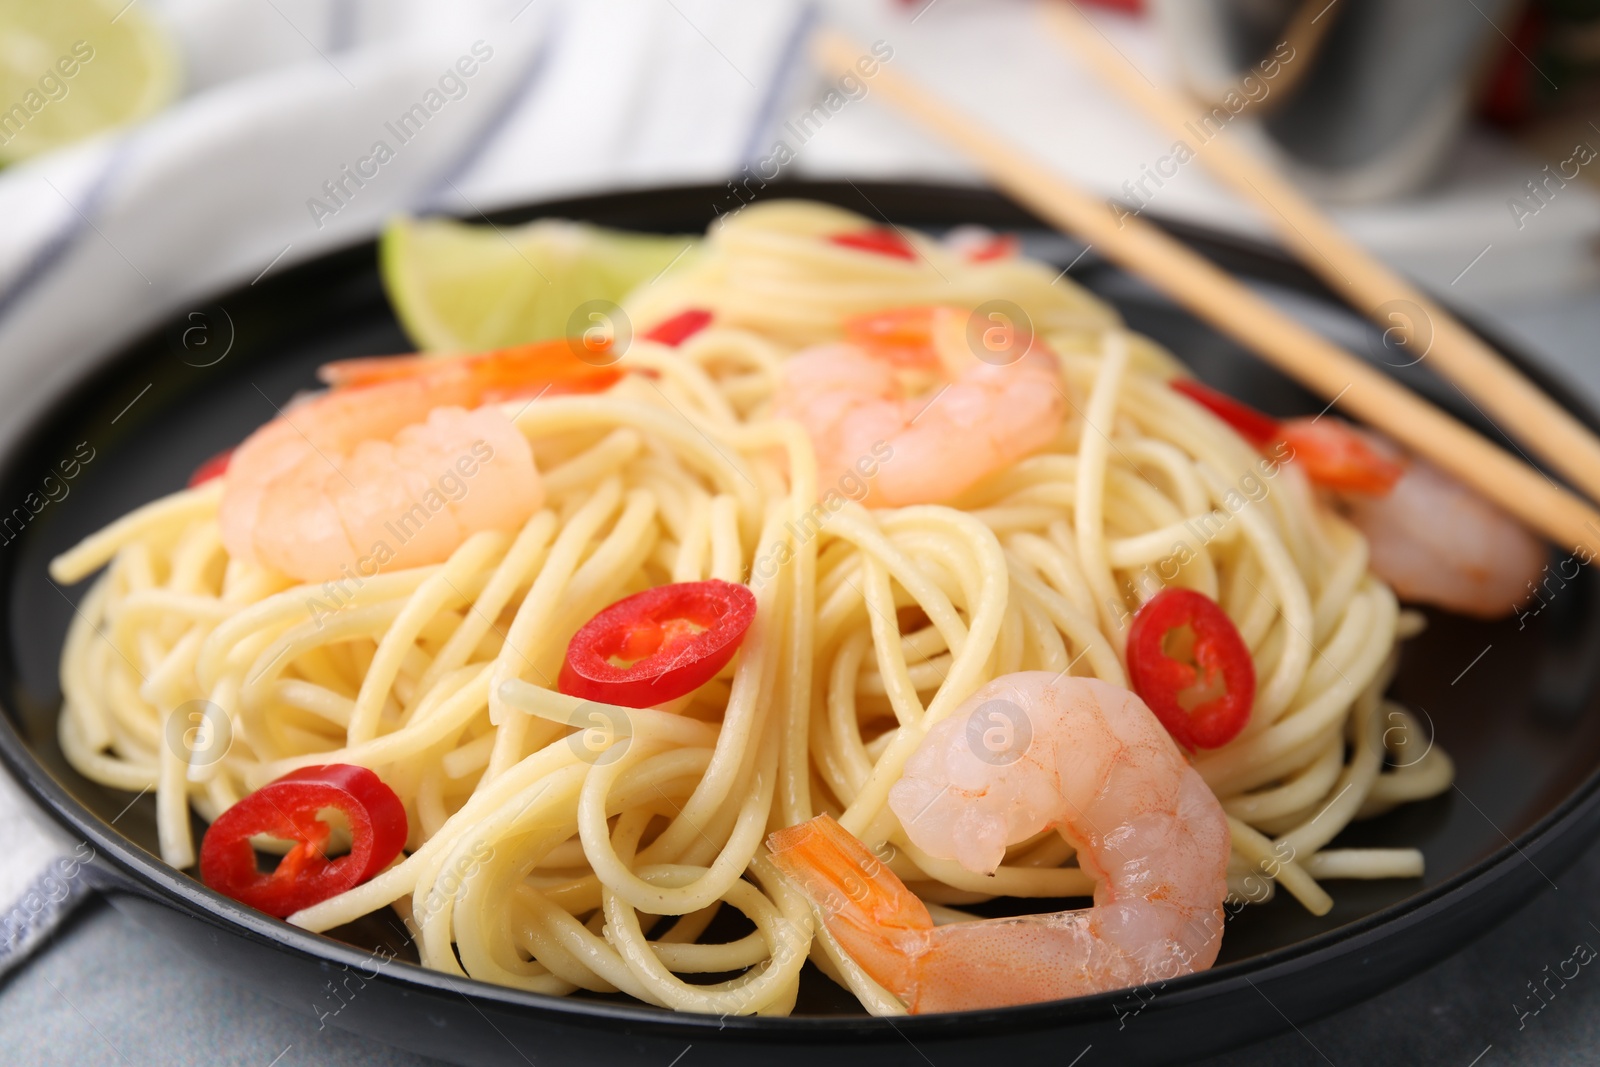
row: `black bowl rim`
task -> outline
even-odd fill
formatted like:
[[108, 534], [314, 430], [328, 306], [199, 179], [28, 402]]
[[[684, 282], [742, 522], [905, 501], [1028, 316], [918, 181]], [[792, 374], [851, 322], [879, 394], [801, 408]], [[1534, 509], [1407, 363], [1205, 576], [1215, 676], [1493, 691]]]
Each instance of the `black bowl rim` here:
[[[914, 1036], [976, 1036], [995, 1031], [1039, 1030], [1108, 1019], [1129, 990], [1005, 1008], [886, 1018], [865, 1015], [720, 1017], [631, 1004], [551, 996], [454, 976], [397, 960], [398, 967], [385, 967], [381, 982], [461, 996], [564, 1023], [623, 1023], [629, 1030], [704, 1038], [720, 1033], [747, 1041], [895, 1041]], [[111, 889], [143, 895], [207, 924], [242, 933], [259, 944], [316, 961], [362, 968], [372, 955], [353, 946], [264, 915], [210, 889], [127, 839], [72, 796], [32, 754], [9, 715], [0, 714], [0, 759], [20, 788], [63, 829], [86, 840], [121, 878]], [[1351, 922], [1278, 949], [1169, 981], [1161, 998], [1172, 1007], [1205, 999], [1354, 952], [1390, 934], [1450, 911], [1525, 863], [1539, 870], [1533, 859], [1600, 807], [1600, 767], [1516, 839], [1446, 881]], [[776, 194], [836, 201], [849, 193], [903, 194], [1014, 217], [1013, 225], [1052, 229], [995, 192], [979, 187], [916, 182], [786, 181], [773, 187]], [[1218, 257], [1272, 266], [1271, 282], [1343, 306], [1347, 304], [1280, 248], [1199, 224], [1153, 216], [1151, 220], [1186, 243], [1203, 247]], [[84, 389], [162, 327], [158, 326], [88, 360], [34, 402], [20, 429], [7, 437], [0, 458], [0, 476], [8, 477], [33, 442], [77, 400]], [[647, 207], [653, 198], [692, 195], [713, 203], [726, 192], [714, 185], [678, 185], [603, 191], [505, 208], [485, 217], [508, 222], [543, 215], [582, 217], [595, 206]], [[1600, 419], [1555, 375], [1464, 313], [1453, 312], [1521, 371], [1591, 427], [1600, 426]], [[375, 244], [368, 237], [322, 253], [287, 270], [273, 282]]]

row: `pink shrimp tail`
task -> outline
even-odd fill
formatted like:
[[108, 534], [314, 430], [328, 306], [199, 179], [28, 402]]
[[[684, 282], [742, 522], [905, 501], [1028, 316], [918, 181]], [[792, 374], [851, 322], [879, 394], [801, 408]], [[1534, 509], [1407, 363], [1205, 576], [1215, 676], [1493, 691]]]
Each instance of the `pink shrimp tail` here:
[[[774, 862], [820, 912], [826, 926], [844, 952], [876, 982], [901, 1000], [912, 1014], [1000, 1007], [1070, 997], [1168, 980], [1212, 965], [1223, 925], [1221, 907], [1195, 908], [1161, 899], [1182, 891], [1156, 885], [1148, 899], [1117, 900], [1107, 891], [1096, 908], [953, 923], [935, 928], [925, 905], [888, 868], [832, 818], [824, 815], [772, 834], [767, 842]], [[1136, 867], [1143, 857], [1129, 857]]]
[[934, 929], [927, 907], [877, 857], [829, 815], [820, 815], [806, 822], [774, 832], [767, 840], [774, 863], [821, 912], [824, 922], [841, 947], [873, 980], [909, 1005], [917, 1001], [917, 960], [925, 951]]
[[608, 342], [592, 345], [580, 338], [559, 338], [450, 357], [412, 355], [356, 358], [328, 363], [319, 369], [319, 377], [334, 388], [358, 388], [398, 381], [419, 381], [434, 389], [452, 390], [452, 398], [446, 402], [470, 406], [526, 396], [598, 392], [610, 387], [623, 376], [612, 364], [619, 358]]

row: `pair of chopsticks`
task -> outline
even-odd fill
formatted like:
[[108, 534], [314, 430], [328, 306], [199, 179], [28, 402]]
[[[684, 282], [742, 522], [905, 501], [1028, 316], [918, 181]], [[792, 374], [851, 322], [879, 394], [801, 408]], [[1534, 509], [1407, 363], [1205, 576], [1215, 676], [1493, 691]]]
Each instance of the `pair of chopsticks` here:
[[[1124, 212], [1116, 218], [1104, 203], [886, 65], [872, 76], [871, 88], [966, 155], [995, 185], [1041, 217], [1074, 234], [1326, 399], [1425, 457], [1563, 548], [1600, 549], [1600, 511], [1357, 357], [1317, 334], [1151, 223]], [[1372, 310], [1388, 301], [1408, 301], [1432, 322], [1431, 365], [1456, 384], [1469, 399], [1593, 497], [1600, 499], [1600, 441], [1434, 302], [1357, 246], [1282, 178], [1217, 137], [1198, 150], [1198, 157], [1248, 197], [1261, 203], [1289, 246], [1358, 308]], [[1070, 3], [1044, 5], [1050, 29], [1150, 116], [1179, 131], [1193, 116], [1183, 102], [1146, 81]], [[837, 32], [823, 30], [813, 44], [822, 66], [842, 74], [852, 70], [862, 50]]]

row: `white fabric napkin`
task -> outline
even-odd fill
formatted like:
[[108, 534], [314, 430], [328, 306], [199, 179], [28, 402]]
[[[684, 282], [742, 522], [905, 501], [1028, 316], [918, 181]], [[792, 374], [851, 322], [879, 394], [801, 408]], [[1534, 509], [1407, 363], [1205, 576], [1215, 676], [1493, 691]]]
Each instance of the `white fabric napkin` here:
[[[187, 94], [145, 125], [0, 172], [0, 378], [0, 447], [17, 430], [18, 412], [92, 358], [205, 294], [222, 291], [371, 235], [395, 212], [437, 209], [467, 216], [512, 202], [632, 183], [717, 180], [738, 170], [804, 66], [795, 59], [813, 12], [799, 0], [753, 4], [732, 0], [306, 0], [152, 0], [148, 9], [175, 35], [185, 59]], [[49, 825], [0, 773], [0, 974], [18, 962], [85, 895], [84, 851]], [[379, 162], [381, 140], [393, 156]]]

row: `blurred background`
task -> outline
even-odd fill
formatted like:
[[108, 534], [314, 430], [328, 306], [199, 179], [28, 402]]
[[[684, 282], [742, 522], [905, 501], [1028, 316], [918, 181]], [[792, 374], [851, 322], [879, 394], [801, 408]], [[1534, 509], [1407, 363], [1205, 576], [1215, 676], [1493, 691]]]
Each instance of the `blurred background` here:
[[[0, 0], [0, 373], [27, 367], [30, 382], [78, 354], [98, 350], [188, 301], [373, 234], [396, 212], [465, 216], [542, 197], [650, 184], [842, 176], [975, 183], [973, 168], [866, 93], [827, 107], [829, 85], [804, 47], [813, 28], [829, 23], [892, 54], [888, 62], [1107, 198], [1133, 209], [1265, 238], [1266, 221], [1195, 167], [1171, 161], [1173, 143], [1041, 32], [1036, 3], [1013, 0], [587, 0]], [[1497, 318], [1510, 334], [1563, 354], [1570, 370], [1600, 384], [1600, 373], [1570, 349], [1599, 283], [1600, 171], [1600, 3], [1588, 0], [1082, 0], [1106, 37], [1152, 81], [1185, 88], [1238, 143], [1274, 160], [1368, 247], [1435, 290]]]

